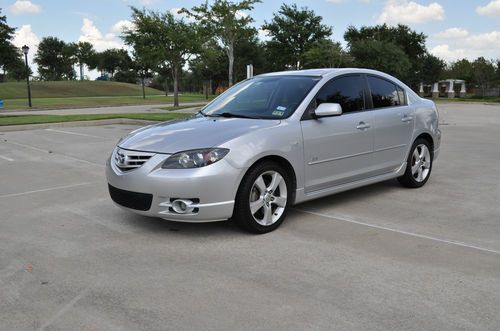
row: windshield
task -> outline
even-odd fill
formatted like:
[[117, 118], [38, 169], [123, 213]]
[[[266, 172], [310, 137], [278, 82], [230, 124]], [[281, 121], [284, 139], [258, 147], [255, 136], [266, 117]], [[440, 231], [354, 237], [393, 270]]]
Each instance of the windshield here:
[[291, 76], [284, 76], [257, 77], [242, 82], [236, 85], [227, 91], [208, 105], [202, 110], [202, 114], [206, 116], [237, 117], [248, 118], [271, 119], [281, 119], [289, 117], [296, 109], [309, 92], [321, 78], [308, 76]]

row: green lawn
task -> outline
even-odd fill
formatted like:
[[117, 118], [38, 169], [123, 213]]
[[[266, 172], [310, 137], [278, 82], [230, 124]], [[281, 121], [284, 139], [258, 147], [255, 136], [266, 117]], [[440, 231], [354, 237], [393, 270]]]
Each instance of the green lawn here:
[[488, 103], [500, 103], [500, 97], [468, 97], [464, 98], [432, 98], [433, 101], [438, 102], [467, 102]]
[[[146, 99], [142, 99], [142, 89], [141, 85], [107, 81], [33, 81], [31, 85], [33, 109], [83, 108], [88, 107], [134, 105], [151, 104], [173, 104], [173, 96], [165, 96], [163, 91], [158, 90], [151, 88], [146, 88]], [[0, 84], [0, 99], [4, 99], [4, 109], [8, 110], [17, 109], [28, 109], [27, 91], [26, 82], [5, 82]], [[180, 102], [190, 102], [205, 101], [205, 96], [201, 94], [180, 94]]]
[[166, 121], [175, 119], [186, 118], [192, 114], [170, 112], [168, 113], [135, 113], [113, 114], [91, 114], [69, 115], [4, 115], [0, 116], [0, 126], [17, 125], [31, 124], [54, 123], [64, 122], [97, 120], [123, 118], [144, 120], [157, 121]]
[[[74, 81], [35, 81], [31, 82], [31, 91], [34, 98], [78, 97], [113, 96], [128, 96], [133, 95], [142, 96], [142, 86], [135, 84], [107, 81]], [[22, 81], [20, 82], [8, 82], [0, 83], [0, 99], [23, 99], [27, 97], [27, 91], [26, 82]], [[147, 87], [146, 90], [146, 95], [164, 95], [165, 92]]]
[[[82, 108], [108, 106], [138, 105], [149, 104], [173, 104], [173, 96], [155, 95], [153, 96], [147, 96], [145, 100], [140, 96], [119, 96], [97, 97], [68, 97], [46, 98], [34, 98], [32, 101], [33, 109], [49, 109], [72, 108]], [[17, 109], [28, 109], [27, 100], [26, 98], [22, 99], [4, 99], [4, 109], [8, 110]], [[201, 102], [205, 101], [205, 97], [200, 94], [189, 94], [180, 96], [180, 102]]]

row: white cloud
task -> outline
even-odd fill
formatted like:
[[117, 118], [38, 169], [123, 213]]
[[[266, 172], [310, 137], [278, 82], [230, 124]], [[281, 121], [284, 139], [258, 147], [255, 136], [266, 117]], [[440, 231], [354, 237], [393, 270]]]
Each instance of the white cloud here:
[[[95, 25], [93, 21], [87, 18], [83, 18], [83, 24], [81, 30], [81, 34], [78, 41], [85, 41], [91, 43], [97, 51], [102, 51], [111, 48], [124, 48], [124, 44], [119, 39], [116, 34], [116, 32], [111, 32], [104, 35], [99, 30]], [[116, 29], [119, 22], [113, 26], [113, 29]]]
[[442, 44], [444, 45], [438, 45], [430, 49], [430, 53], [446, 61], [447, 62], [452, 62], [460, 59], [467, 58], [468, 58], [470, 54], [467, 54], [466, 50], [462, 49], [463, 48], [455, 49], [450, 49], [450, 46], [446, 44]]
[[266, 41], [270, 39], [269, 32], [268, 30], [262, 29], [258, 29], [258, 39], [261, 41]]
[[41, 10], [41, 6], [35, 4], [30, 1], [26, 0], [19, 0], [9, 7], [9, 10], [14, 14], [32, 14], [39, 13]]
[[479, 6], [476, 8], [476, 12], [480, 15], [485, 16], [500, 16], [500, 0], [494, 0], [490, 2], [485, 6]]
[[156, 0], [139, 0], [139, 3], [144, 6], [150, 5], [158, 1]]
[[25, 45], [29, 46], [28, 60], [31, 68], [36, 75], [36, 67], [33, 63], [33, 58], [37, 51], [40, 40], [36, 34], [32, 30], [31, 25], [23, 25], [15, 31], [14, 37], [12, 41], [15, 46], [19, 49]]
[[500, 53], [500, 31], [492, 31], [484, 33], [474, 34], [467, 33], [467, 37], [452, 39], [450, 38], [447, 43], [437, 45], [430, 50], [432, 54], [442, 58], [448, 62], [466, 58], [470, 60], [474, 60], [478, 57], [482, 56], [486, 58], [497, 58]]
[[120, 20], [112, 26], [111, 31], [111, 33], [118, 34], [116, 35], [121, 35], [124, 31], [125, 30], [133, 30], [135, 27], [134, 23], [128, 20]]
[[460, 28], [450, 28], [436, 34], [435, 35], [436, 38], [441, 39], [456, 39], [468, 37], [469, 33], [466, 29]]
[[435, 2], [425, 6], [413, 1], [403, 0], [387, 0], [383, 9], [377, 20], [377, 23], [398, 24], [398, 23], [407, 24], [416, 24], [434, 21], [443, 21], [445, 16], [444, 8], [439, 4]]

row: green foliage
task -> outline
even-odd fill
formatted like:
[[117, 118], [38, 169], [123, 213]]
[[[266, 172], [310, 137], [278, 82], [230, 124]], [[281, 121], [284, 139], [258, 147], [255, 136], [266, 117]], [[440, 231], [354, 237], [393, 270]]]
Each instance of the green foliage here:
[[495, 67], [493, 61], [487, 60], [483, 57], [479, 57], [472, 63], [472, 67], [474, 74], [474, 81], [483, 91], [491, 86], [494, 80], [495, 76]]
[[[350, 26], [345, 33], [344, 37], [347, 42], [357, 66], [364, 66], [367, 56], [363, 55], [360, 42], [369, 41], [370, 48], [372, 52], [376, 49], [383, 53], [395, 55], [398, 53], [404, 57], [397, 61], [405, 65], [399, 69], [389, 62], [394, 59], [374, 59], [369, 63], [380, 65], [370, 68], [381, 70], [388, 67], [392, 69], [392, 73], [399, 73], [395, 75], [410, 84], [415, 84], [419, 83], [419, 71], [422, 65], [421, 61], [426, 56], [427, 52], [425, 43], [427, 37], [422, 33], [418, 33], [412, 30], [407, 26], [400, 24], [394, 27], [384, 24], [357, 29], [356, 27]], [[382, 50], [383, 45], [391, 46], [392, 50]], [[361, 56], [365, 59], [361, 62], [356, 56]], [[377, 51], [372, 55], [379, 54]], [[356, 52], [352, 52], [353, 47]]]
[[233, 84], [234, 74], [233, 76], [234, 64], [234, 52], [238, 39], [243, 39], [253, 34], [255, 29], [249, 26], [255, 20], [249, 15], [243, 15], [241, 11], [249, 11], [253, 9], [255, 4], [262, 2], [259, 0], [245, 0], [238, 2], [234, 2], [226, 0], [215, 0], [210, 6], [207, 1], [202, 5], [193, 7], [191, 10], [184, 8], [179, 12], [195, 18], [202, 29], [204, 35], [214, 37], [222, 46], [226, 52], [228, 59], [228, 77], [229, 87]]
[[447, 73], [448, 78], [462, 79], [472, 84], [474, 81], [474, 74], [472, 64], [469, 60], [465, 59], [464, 59], [457, 61], [450, 64], [448, 69], [446, 73]]
[[77, 42], [76, 47], [75, 56], [79, 65], [80, 69], [80, 80], [84, 80], [83, 73], [83, 66], [85, 65], [89, 66], [95, 53], [95, 52], [94, 48], [92, 44], [88, 42]]
[[340, 44], [327, 39], [326, 39], [315, 42], [301, 57], [301, 61], [303, 68], [329, 68], [350, 67], [352, 60], [349, 54], [343, 50]]
[[397, 77], [407, 77], [411, 68], [411, 63], [409, 59], [401, 48], [391, 42], [376, 40], [358, 40], [350, 44], [350, 54], [354, 57], [356, 66], [366, 68], [374, 69], [382, 71]]
[[328, 38], [332, 32], [332, 28], [322, 24], [322, 17], [317, 15], [306, 7], [298, 9], [296, 4], [290, 5], [282, 4], [279, 11], [273, 15], [271, 22], [266, 21], [262, 28], [267, 32], [271, 39], [267, 44], [267, 49], [272, 62], [273, 67], [280, 70], [291, 67], [295, 67], [297, 63], [312, 46], [317, 42]]
[[169, 12], [163, 13], [152, 11], [140, 10], [136, 8], [132, 8], [132, 15], [135, 28], [132, 30], [125, 31], [123, 37], [126, 43], [134, 47], [135, 57], [140, 69], [144, 73], [151, 65], [155, 64], [159, 67], [167, 65], [171, 68], [174, 81], [174, 105], [178, 105], [178, 85], [183, 66], [191, 55], [197, 53], [200, 46], [198, 31], [194, 24], [185, 22], [183, 19], [177, 19]]
[[76, 62], [76, 49], [75, 44], [72, 43], [68, 44], [61, 40], [55, 37], [45, 37], [39, 44], [37, 52], [34, 59], [38, 66], [38, 72], [41, 80], [70, 80], [75, 78], [75, 73], [73, 66]]
[[7, 72], [8, 78], [19, 80], [20, 79], [26, 78], [27, 72], [24, 62], [23, 58], [23, 54], [12, 44], [13, 34], [14, 36], [15, 29], [9, 26], [6, 21], [6, 16], [1, 16], [1, 7], [0, 9], [0, 68], [2, 68], [4, 72]]
[[418, 73], [418, 77], [420, 81], [428, 84], [432, 84], [438, 81], [443, 78], [444, 72], [446, 66], [445, 62], [441, 59], [437, 57], [430, 54], [426, 54], [421, 58], [419, 59], [420, 67]]

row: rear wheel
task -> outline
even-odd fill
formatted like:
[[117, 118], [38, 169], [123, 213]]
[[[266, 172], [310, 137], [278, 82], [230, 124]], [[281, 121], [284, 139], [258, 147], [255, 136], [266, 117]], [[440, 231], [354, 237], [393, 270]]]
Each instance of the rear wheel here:
[[416, 140], [412, 146], [412, 148], [407, 160], [407, 167], [404, 175], [398, 178], [398, 180], [404, 187], [417, 188], [425, 185], [430, 176], [432, 168], [433, 155], [428, 141], [420, 138]]
[[251, 168], [242, 181], [237, 194], [233, 219], [239, 226], [248, 231], [256, 233], [266, 233], [272, 231], [281, 225], [284, 219], [290, 203], [291, 189], [289, 177], [284, 169], [273, 162], [262, 162]]

